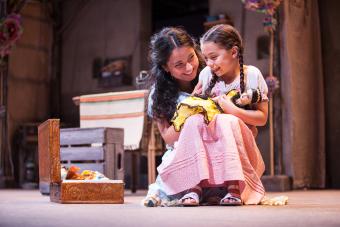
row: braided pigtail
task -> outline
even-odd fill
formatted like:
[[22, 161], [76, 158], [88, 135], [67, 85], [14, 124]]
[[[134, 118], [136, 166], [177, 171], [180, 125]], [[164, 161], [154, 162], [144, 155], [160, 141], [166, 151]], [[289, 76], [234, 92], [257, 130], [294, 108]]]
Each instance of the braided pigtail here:
[[195, 94], [195, 96], [203, 99], [207, 99], [211, 96], [211, 92], [216, 83], [218, 79], [218, 76], [216, 75], [212, 72], [212, 77], [209, 83], [207, 88], [204, 93], [205, 94], [199, 95], [200, 94]]
[[204, 96], [207, 98], [211, 96], [212, 95], [211, 92], [216, 83], [218, 79], [218, 76], [216, 74], [212, 73], [212, 77], [206, 90], [204, 93]]
[[240, 73], [240, 86], [241, 94], [245, 92], [245, 88], [244, 73], [243, 60], [243, 56], [242, 52], [239, 52], [239, 57]]

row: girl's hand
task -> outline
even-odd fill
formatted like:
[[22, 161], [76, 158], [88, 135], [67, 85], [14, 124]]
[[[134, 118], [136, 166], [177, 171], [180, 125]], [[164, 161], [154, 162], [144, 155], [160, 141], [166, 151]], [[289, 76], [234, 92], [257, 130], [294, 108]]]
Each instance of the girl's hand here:
[[214, 98], [212, 98], [222, 109], [226, 114], [235, 114], [236, 112], [238, 107], [232, 102], [231, 97], [227, 97], [224, 93], [223, 95], [218, 96]]
[[[231, 114], [237, 117], [247, 124], [257, 126], [263, 126], [265, 125], [267, 121], [268, 111], [268, 102], [261, 102], [256, 104], [256, 110], [246, 110], [242, 108], [240, 108], [235, 105], [234, 104], [230, 98], [225, 95], [220, 95], [222, 96], [217, 96], [216, 98], [212, 98], [222, 109], [224, 113], [229, 114]], [[256, 135], [256, 133], [253, 134]]]
[[193, 96], [197, 94], [200, 95], [202, 92], [202, 83], [200, 80], [195, 87], [192, 93], [190, 94]]
[[249, 95], [246, 93], [242, 93], [244, 94], [241, 94], [240, 98], [237, 99], [236, 102], [237, 105], [244, 106], [251, 103], [251, 99]]

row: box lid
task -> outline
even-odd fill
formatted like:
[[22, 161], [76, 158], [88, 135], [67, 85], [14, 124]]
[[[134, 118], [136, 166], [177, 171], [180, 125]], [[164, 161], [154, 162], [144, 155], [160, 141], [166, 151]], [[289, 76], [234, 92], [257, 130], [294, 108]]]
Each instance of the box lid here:
[[103, 102], [120, 100], [124, 100], [140, 98], [144, 98], [149, 91], [147, 90], [134, 90], [130, 91], [114, 92], [102, 93], [98, 94], [84, 95], [77, 97], [74, 98], [74, 101], [76, 101], [79, 103], [98, 102]]
[[39, 163], [39, 174], [40, 182], [44, 182], [59, 183], [61, 182], [61, 178], [60, 155], [60, 129], [59, 127], [60, 123], [60, 119], [50, 119], [39, 125], [38, 130], [38, 141]]
[[106, 127], [119, 128], [124, 128], [124, 134], [130, 136], [124, 136], [124, 148], [128, 150], [135, 150], [139, 149], [144, 130], [147, 124], [146, 117], [148, 90], [136, 90], [132, 91], [113, 92], [79, 96], [80, 128]]

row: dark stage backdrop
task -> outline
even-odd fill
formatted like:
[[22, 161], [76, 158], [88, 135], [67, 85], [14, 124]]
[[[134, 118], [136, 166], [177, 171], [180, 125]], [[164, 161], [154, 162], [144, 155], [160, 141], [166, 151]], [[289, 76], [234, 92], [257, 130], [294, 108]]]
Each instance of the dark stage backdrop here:
[[327, 187], [336, 188], [340, 188], [340, 164], [339, 166], [340, 152], [339, 146], [340, 138], [340, 103], [339, 99], [340, 95], [340, 66], [339, 62], [340, 56], [340, 12], [339, 14], [340, 6], [340, 1], [336, 0], [319, 0], [321, 34], [322, 44], [322, 50], [324, 77], [325, 104], [326, 146], [326, 167]]

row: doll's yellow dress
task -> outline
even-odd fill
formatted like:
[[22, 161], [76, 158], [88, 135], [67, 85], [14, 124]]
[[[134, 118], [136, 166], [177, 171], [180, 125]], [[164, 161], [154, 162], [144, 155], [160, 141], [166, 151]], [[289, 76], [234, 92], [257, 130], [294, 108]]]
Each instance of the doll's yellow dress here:
[[[181, 102], [177, 105], [176, 110], [172, 119], [171, 120], [172, 124], [174, 125], [175, 131], [179, 132], [181, 129], [187, 118], [193, 115], [198, 114], [203, 114], [206, 125], [207, 124], [212, 121], [215, 115], [223, 113], [222, 109], [218, 106], [219, 105], [210, 98], [205, 99], [205, 98], [198, 97], [194, 96], [189, 96], [191, 97], [186, 98]], [[236, 99], [240, 98], [240, 94], [237, 90], [233, 89], [227, 93], [227, 97], [230, 97], [234, 104], [236, 101]], [[260, 92], [257, 88], [257, 90], [254, 89], [250, 92], [256, 93], [256, 97], [253, 101], [254, 104], [262, 100]]]
[[214, 101], [210, 98], [204, 99], [199, 97], [191, 96], [187, 98], [186, 98], [181, 102], [178, 104], [174, 115], [171, 121], [173, 123], [174, 127], [177, 132], [181, 130], [181, 128], [188, 117], [189, 117], [196, 114], [203, 114], [205, 122], [206, 123], [208, 124], [213, 118], [216, 114], [218, 114], [222, 113], [220, 109]]

